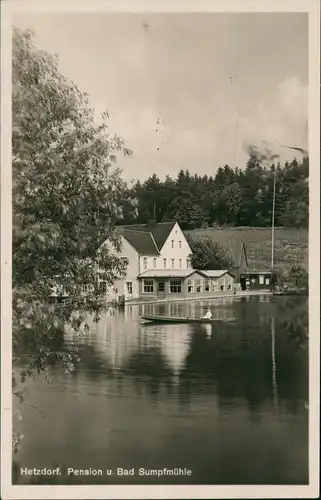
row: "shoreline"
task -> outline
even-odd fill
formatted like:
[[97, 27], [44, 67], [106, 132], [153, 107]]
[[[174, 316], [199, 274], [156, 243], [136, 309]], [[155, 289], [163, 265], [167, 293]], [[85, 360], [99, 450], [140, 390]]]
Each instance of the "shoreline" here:
[[128, 306], [149, 304], [156, 303], [166, 303], [179, 302], [192, 301], [192, 300], [196, 301], [201, 300], [203, 301], [223, 298], [238, 297], [261, 296], [267, 295], [272, 296], [274, 292], [267, 290], [261, 290], [259, 291], [252, 291], [236, 292], [236, 294], [226, 293], [205, 296], [199, 297], [187, 297], [181, 298], [151, 299], [143, 300], [139, 299], [126, 302], [121, 306], [117, 307], [124, 307]]

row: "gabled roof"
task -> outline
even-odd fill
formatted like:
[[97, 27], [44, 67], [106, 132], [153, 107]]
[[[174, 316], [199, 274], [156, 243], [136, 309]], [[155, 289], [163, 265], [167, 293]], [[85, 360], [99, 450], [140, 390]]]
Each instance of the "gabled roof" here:
[[160, 254], [158, 249], [152, 236], [149, 232], [139, 231], [134, 231], [126, 229], [121, 232], [125, 238], [137, 252], [141, 255], [153, 255], [157, 256]]
[[164, 278], [188, 278], [194, 274], [198, 274], [206, 278], [219, 278], [227, 273], [233, 276], [228, 270], [207, 270], [185, 269], [150, 269], [142, 272], [138, 277], [141, 278], [155, 278], [159, 277]]
[[128, 230], [132, 232], [142, 232], [151, 234], [155, 241], [158, 249], [160, 251], [165, 243], [176, 223], [177, 222], [163, 222], [155, 224], [153, 227], [147, 224], [126, 225], [122, 227], [126, 231]]
[[207, 276], [207, 277], [212, 278], [219, 278], [228, 273], [229, 274], [232, 276], [234, 276], [227, 270], [204, 270], [201, 272]]

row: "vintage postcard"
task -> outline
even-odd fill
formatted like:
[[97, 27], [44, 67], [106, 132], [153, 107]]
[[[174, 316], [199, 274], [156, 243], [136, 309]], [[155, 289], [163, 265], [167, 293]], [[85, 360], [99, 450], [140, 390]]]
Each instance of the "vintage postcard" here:
[[1, 7], [1, 206], [2, 464], [2, 499], [110, 498], [317, 498], [319, 494], [319, 423], [320, 157], [320, 6], [317, 0], [46, 1], [3, 1]]

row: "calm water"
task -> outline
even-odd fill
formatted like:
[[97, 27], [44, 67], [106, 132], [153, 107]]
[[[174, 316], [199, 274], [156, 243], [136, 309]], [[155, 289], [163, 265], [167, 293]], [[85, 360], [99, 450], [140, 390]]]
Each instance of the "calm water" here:
[[[28, 400], [43, 410], [37, 410], [23, 403], [20, 407], [23, 417], [20, 425], [25, 438], [15, 459], [21, 467], [36, 468], [59, 466], [64, 467], [102, 469], [133, 468], [137, 469], [189, 468], [193, 475], [157, 478], [148, 476], [90, 476], [71, 479], [63, 475], [59, 480], [71, 483], [155, 484], [308, 484], [308, 349], [295, 346], [279, 323], [290, 310], [290, 298], [250, 297], [212, 300], [211, 304], [216, 317], [223, 319], [237, 318], [234, 325], [141, 325], [138, 317], [142, 312], [151, 313], [198, 316], [210, 302], [202, 302], [131, 306], [111, 317], [104, 317], [98, 325], [92, 322], [90, 332], [83, 338], [67, 335], [67, 341], [78, 347], [81, 354], [81, 362], [73, 374], [53, 373], [50, 385], [42, 377], [29, 384]], [[21, 483], [29, 481], [21, 476], [17, 479]]]

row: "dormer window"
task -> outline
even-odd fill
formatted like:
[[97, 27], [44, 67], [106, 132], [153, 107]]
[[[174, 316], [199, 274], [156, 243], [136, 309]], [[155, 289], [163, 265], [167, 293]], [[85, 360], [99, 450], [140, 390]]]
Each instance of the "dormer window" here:
[[173, 249], [174, 247], [174, 240], [171, 241], [172, 247]]

